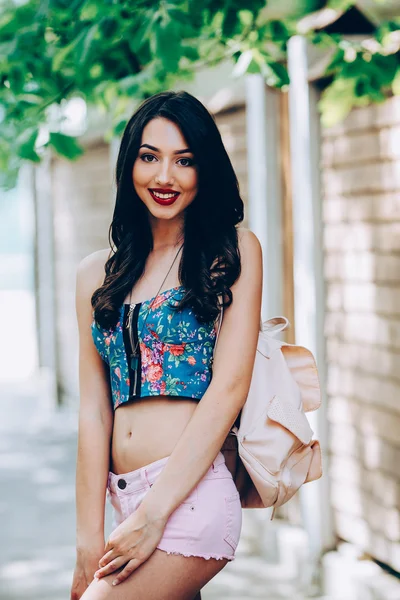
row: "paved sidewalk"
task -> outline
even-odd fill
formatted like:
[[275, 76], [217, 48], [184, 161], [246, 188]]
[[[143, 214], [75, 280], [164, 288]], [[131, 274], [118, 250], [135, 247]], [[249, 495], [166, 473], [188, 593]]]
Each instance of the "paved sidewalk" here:
[[[69, 593], [75, 560], [75, 475], [77, 420], [76, 415], [64, 410], [57, 413], [50, 419], [46, 418], [46, 412], [40, 412], [38, 401], [34, 394], [21, 397], [12, 396], [10, 391], [0, 390], [0, 411], [5, 416], [0, 425], [0, 473], [1, 485], [0, 508], [0, 527], [2, 542], [0, 549], [0, 600], [69, 600]], [[293, 581], [288, 578], [287, 571], [274, 564], [273, 551], [268, 562], [260, 555], [260, 521], [252, 516], [250, 511], [244, 511], [244, 526], [235, 561], [229, 564], [202, 592], [202, 600], [250, 600], [254, 598], [304, 600]], [[106, 525], [110, 522], [110, 515], [108, 511]], [[19, 423], [24, 423], [23, 431]]]
[[[0, 600], [67, 600], [75, 558], [75, 519], [74, 512], [75, 492], [74, 488], [76, 449], [76, 428], [70, 415], [60, 413], [46, 425], [42, 415], [38, 414], [38, 401], [34, 396], [14, 397], [0, 389], [1, 414], [5, 416], [0, 425], [0, 471], [1, 485], [0, 508], [0, 527], [3, 542], [0, 548]], [[18, 423], [24, 423], [23, 431]]]

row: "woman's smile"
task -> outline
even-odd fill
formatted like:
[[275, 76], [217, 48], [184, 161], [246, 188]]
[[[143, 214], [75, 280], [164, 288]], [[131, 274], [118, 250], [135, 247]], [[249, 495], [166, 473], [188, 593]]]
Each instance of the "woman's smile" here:
[[148, 189], [152, 197], [158, 204], [165, 205], [169, 205], [173, 204], [180, 194], [181, 193], [176, 191], [170, 190], [160, 189], [152, 189]]

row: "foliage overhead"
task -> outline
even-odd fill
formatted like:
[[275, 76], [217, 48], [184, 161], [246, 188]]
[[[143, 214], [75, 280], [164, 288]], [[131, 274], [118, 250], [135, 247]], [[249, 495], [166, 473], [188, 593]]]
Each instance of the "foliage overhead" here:
[[[110, 125], [109, 136], [121, 133], [132, 110], [132, 103], [192, 78], [198, 70], [230, 60], [234, 63], [233, 76], [241, 76], [247, 73], [262, 73], [268, 85], [285, 89], [289, 82], [285, 61], [288, 40], [297, 33], [299, 18], [325, 6], [345, 12], [355, 3], [348, 0], [305, 0], [295, 3], [298, 13], [284, 14], [280, 19], [268, 17], [265, 0], [25, 0], [3, 0], [0, 20], [0, 186], [12, 187], [22, 160], [40, 162], [45, 147], [51, 147], [61, 155], [73, 160], [83, 152], [75, 138], [65, 134], [63, 127], [63, 106], [76, 95], [105, 112]], [[312, 44], [331, 51], [331, 61], [327, 69], [328, 83], [321, 101], [324, 123], [329, 124], [343, 117], [353, 106], [383, 100], [387, 91], [400, 92], [400, 67], [398, 45], [400, 20], [385, 23], [365, 42], [349, 42], [339, 35], [331, 35], [311, 29], [305, 34]]]

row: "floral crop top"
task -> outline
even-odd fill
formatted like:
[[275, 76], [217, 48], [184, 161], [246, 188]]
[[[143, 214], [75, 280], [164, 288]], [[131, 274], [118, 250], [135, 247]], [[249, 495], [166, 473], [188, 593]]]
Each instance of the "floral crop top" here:
[[[200, 400], [209, 385], [212, 375], [212, 359], [216, 336], [217, 326], [213, 321], [203, 324], [199, 323], [190, 307], [178, 311], [171, 309], [173, 300], [186, 292], [183, 285], [163, 291], [160, 295], [138, 303], [122, 304], [120, 311], [120, 318], [114, 328], [104, 329], [93, 320], [91, 327], [93, 340], [97, 350], [110, 369], [110, 383], [114, 409], [123, 403], [138, 397], [161, 395], [181, 396]], [[132, 357], [132, 350], [138, 345], [137, 357]]]

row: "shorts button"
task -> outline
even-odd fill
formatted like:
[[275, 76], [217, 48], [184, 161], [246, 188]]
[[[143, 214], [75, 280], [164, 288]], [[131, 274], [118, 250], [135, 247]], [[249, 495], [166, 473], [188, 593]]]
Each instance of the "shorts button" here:
[[117, 484], [120, 489], [125, 489], [127, 484], [125, 480], [121, 478], [122, 479], [119, 479]]

